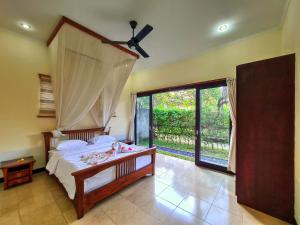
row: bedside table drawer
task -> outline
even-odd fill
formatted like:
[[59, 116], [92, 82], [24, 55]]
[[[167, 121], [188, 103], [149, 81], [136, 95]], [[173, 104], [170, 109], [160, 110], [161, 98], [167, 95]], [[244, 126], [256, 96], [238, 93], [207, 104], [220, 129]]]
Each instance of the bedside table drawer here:
[[30, 173], [30, 172], [27, 168], [26, 170], [16, 171], [17, 172], [8, 173], [7, 178], [9, 179], [7, 180], [12, 180], [18, 178], [24, 177], [29, 175]]
[[18, 178], [13, 180], [9, 180], [8, 183], [9, 188], [11, 186], [12, 186], [24, 183], [30, 181], [30, 177], [29, 176], [25, 176], [25, 177]]

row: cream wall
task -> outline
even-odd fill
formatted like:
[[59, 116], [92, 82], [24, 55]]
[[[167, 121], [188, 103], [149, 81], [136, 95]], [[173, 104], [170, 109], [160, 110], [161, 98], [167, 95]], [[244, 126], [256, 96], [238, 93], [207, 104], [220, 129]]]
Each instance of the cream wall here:
[[54, 128], [54, 119], [40, 118], [37, 117], [39, 102], [39, 82], [38, 73], [49, 74], [49, 61], [47, 49], [44, 43], [4, 29], [0, 29], [0, 141], [0, 161], [28, 155], [33, 155], [37, 160], [35, 168], [44, 167], [44, 152], [41, 131], [49, 130]]
[[[292, 0], [289, 7], [282, 29], [275, 29], [239, 40], [223, 46], [205, 52], [195, 57], [158, 68], [135, 73], [133, 77], [133, 91], [137, 92], [159, 88], [185, 84], [210, 80], [227, 77], [234, 77], [236, 73], [236, 65], [253, 61], [274, 57], [285, 54], [292, 53], [300, 54], [300, 29], [299, 25], [300, 17], [300, 0]], [[297, 57], [296, 68], [296, 93], [295, 150], [295, 214], [298, 224], [300, 220], [300, 138], [299, 140], [300, 131], [300, 57]]]
[[[40, 168], [45, 166], [44, 155], [44, 144], [41, 132], [55, 129], [55, 119], [39, 118], [37, 116], [39, 104], [39, 82], [38, 73], [50, 74], [50, 60], [48, 50], [45, 43], [10, 31], [5, 29], [0, 29], [0, 161], [16, 158], [28, 155], [33, 155], [37, 161], [34, 168]], [[130, 77], [122, 93], [119, 105], [117, 106], [116, 115], [109, 124], [111, 127], [111, 134], [121, 139], [125, 138], [128, 130], [130, 106], [131, 78]], [[78, 128], [86, 128], [95, 127], [95, 124], [89, 116], [76, 127]], [[2, 176], [0, 171], [0, 178]]]
[[296, 91], [295, 96], [296, 94], [295, 107], [295, 216], [298, 223], [300, 222], [300, 142], [299, 138], [300, 134], [300, 56], [299, 58], [300, 52], [300, 29], [299, 25], [300, 17], [300, 0], [291, 0], [283, 26], [282, 37], [282, 48], [284, 54], [291, 53], [296, 53]]
[[281, 51], [281, 31], [278, 29], [274, 29], [245, 38], [205, 52], [195, 57], [164, 66], [154, 69], [141, 72], [134, 74], [133, 81], [133, 90], [137, 92], [147, 90], [158, 88], [204, 81], [227, 77], [234, 77], [235, 73], [236, 65], [253, 61], [272, 57], [280, 55]]

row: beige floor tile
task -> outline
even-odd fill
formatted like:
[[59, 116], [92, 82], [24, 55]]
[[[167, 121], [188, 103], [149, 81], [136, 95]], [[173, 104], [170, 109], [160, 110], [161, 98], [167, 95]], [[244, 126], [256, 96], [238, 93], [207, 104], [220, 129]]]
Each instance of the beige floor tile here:
[[206, 188], [216, 192], [218, 192], [220, 188], [222, 183], [224, 182], [218, 179], [213, 178], [209, 178], [208, 174], [207, 176], [206, 176], [202, 179], [198, 178], [200, 179], [195, 182], [197, 182], [197, 186], [200, 187]]
[[64, 212], [63, 215], [68, 224], [70, 224], [76, 221], [77, 220], [77, 216], [76, 212], [74, 208], [70, 209], [69, 210]]
[[3, 190], [3, 185], [0, 185], [0, 199], [1, 201], [7, 199], [5, 198], [9, 198], [16, 197], [16, 190], [15, 188], [11, 188], [9, 189]]
[[73, 204], [72, 200], [68, 199], [70, 198], [64, 197], [63, 198], [57, 199], [55, 201], [61, 212], [63, 212], [63, 213], [73, 208], [74, 208], [74, 204]]
[[209, 224], [214, 225], [242, 225], [243, 221], [242, 220], [242, 216], [238, 216], [234, 214], [229, 213], [229, 212], [219, 208], [212, 206], [209, 211], [205, 219]]
[[168, 188], [164, 190], [160, 195], [159, 193], [159, 197], [170, 202], [171, 203], [177, 206], [178, 205], [179, 205], [182, 200], [187, 196], [187, 194], [181, 191], [177, 190], [174, 188], [168, 187]]
[[36, 193], [33, 189], [32, 187], [37, 184], [33, 183], [28, 183], [26, 184], [25, 184], [15, 187], [16, 192], [17, 196], [20, 201], [24, 200], [28, 198], [32, 198]]
[[55, 190], [51, 190], [50, 192], [54, 200], [64, 198], [68, 198], [68, 196], [66, 192], [60, 187], [60, 188]]
[[115, 224], [111, 219], [111, 218], [104, 213], [100, 211], [96, 214], [98, 215], [92, 214], [87, 214], [82, 218], [71, 223], [69, 224], [76, 225], [115, 225]]
[[217, 207], [227, 211], [234, 214], [238, 215], [242, 215], [243, 211], [243, 205], [237, 203], [237, 199], [235, 196], [227, 195], [220, 195], [218, 194], [213, 203], [213, 205]]
[[197, 188], [191, 189], [187, 189], [188, 193], [195, 196], [209, 203], [212, 203], [216, 197], [217, 193], [216, 190], [211, 189], [198, 186]]
[[144, 205], [148, 202], [155, 199], [155, 194], [150, 192], [145, 189], [140, 189], [130, 195], [126, 197], [126, 199], [138, 206], [140, 207]]
[[66, 224], [66, 222], [57, 205], [53, 203], [52, 204], [41, 206], [43, 207], [37, 208], [33, 211], [29, 210], [27, 211], [23, 211], [23, 214], [20, 214], [21, 218], [21, 221], [22, 225], [37, 225], [46, 224], [57, 225]]
[[190, 213], [186, 212], [186, 211], [179, 208], [177, 208], [170, 217], [166, 219], [163, 223], [166, 225], [210, 225], [204, 221], [197, 218]]
[[4, 214], [0, 216], [0, 225], [18, 225], [22, 224], [20, 222], [19, 213], [18, 215], [18, 210], [13, 210], [8, 212], [7, 212]]
[[46, 205], [55, 205], [54, 200], [52, 197], [51, 193], [47, 192], [45, 193], [41, 193], [37, 194], [37, 193], [32, 196], [32, 197], [24, 199], [25, 200], [20, 201], [19, 206], [19, 211], [21, 216], [28, 214], [34, 213], [37, 210]]
[[115, 194], [99, 202], [95, 207], [99, 207], [101, 210], [106, 211], [110, 209], [114, 208], [114, 206], [118, 204], [118, 202], [125, 199], [126, 198], [119, 194]]
[[173, 176], [169, 174], [165, 173], [163, 175], [159, 176], [157, 176], [156, 174], [155, 179], [167, 185], [171, 185], [175, 183], [176, 181], [175, 175]]
[[211, 204], [200, 199], [194, 196], [188, 196], [180, 203], [178, 207], [188, 212], [201, 219], [204, 219], [207, 214], [209, 209], [210, 209]]
[[172, 213], [176, 208], [176, 206], [169, 202], [165, 200], [160, 198], [161, 197], [156, 197], [155, 199], [147, 203], [140, 208], [146, 213], [150, 215], [160, 221], [164, 221], [167, 217], [171, 215]]
[[160, 221], [154, 218], [148, 214], [139, 209], [137, 209], [137, 211], [133, 214], [129, 220], [117, 222], [117, 225], [163, 225]]
[[223, 195], [232, 196], [236, 196], [235, 191], [235, 182], [233, 181], [228, 181], [224, 183], [221, 187], [219, 193]]
[[243, 225], [287, 225], [289, 224], [285, 222], [273, 217], [263, 213], [255, 210], [248, 207], [244, 207], [243, 214]]
[[105, 207], [103, 208], [106, 215], [107, 215], [111, 218], [114, 223], [119, 224], [126, 223], [131, 220], [132, 217], [134, 216], [138, 209], [138, 207], [134, 204], [128, 200], [124, 198], [119, 198], [117, 199], [113, 199], [113, 201]]
[[145, 182], [141, 184], [141, 188], [143, 188], [147, 190], [156, 195], [158, 195], [168, 187], [169, 186], [157, 180], [153, 179], [151, 180], [145, 181]]
[[19, 200], [17, 196], [15, 191], [13, 189], [9, 189], [7, 190], [1, 190], [0, 193], [0, 216], [1, 216], [8, 212], [19, 208], [18, 207]]
[[201, 168], [195, 167], [194, 163], [157, 154], [156, 166], [157, 170], [156, 175], [144, 178], [118, 193], [102, 201], [89, 210], [82, 219], [77, 220], [75, 209], [72, 202], [68, 197], [65, 191], [57, 181], [45, 173], [34, 174], [32, 183], [25, 184], [3, 191], [3, 184], [0, 184], [0, 224], [11, 225], [63, 225], [67, 224], [88, 225], [176, 225], [186, 224], [225, 225], [287, 225], [284, 222], [260, 212], [237, 204], [235, 197], [235, 177]]
[[130, 195], [140, 189], [140, 185], [131, 185], [127, 187], [123, 190], [119, 192], [120, 194], [121, 195], [125, 197], [129, 196]]

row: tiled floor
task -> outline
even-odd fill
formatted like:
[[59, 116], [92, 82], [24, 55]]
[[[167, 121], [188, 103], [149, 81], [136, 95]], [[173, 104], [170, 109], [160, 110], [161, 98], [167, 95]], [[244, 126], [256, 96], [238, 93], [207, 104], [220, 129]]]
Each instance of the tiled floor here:
[[194, 166], [192, 162], [182, 160], [158, 154], [157, 156], [156, 175], [145, 178], [117, 194], [99, 203], [80, 220], [76, 220], [74, 208], [62, 189], [56, 182], [45, 173], [36, 174], [32, 183], [20, 186], [4, 191], [0, 190], [0, 224], [11, 225], [40, 225], [49, 224], [53, 225], [74, 224], [94, 225], [98, 224], [105, 225], [179, 225], [183, 224], [212, 225], [274, 225], [287, 224], [274, 218], [236, 203], [234, 192], [235, 181], [233, 177], [203, 169]]

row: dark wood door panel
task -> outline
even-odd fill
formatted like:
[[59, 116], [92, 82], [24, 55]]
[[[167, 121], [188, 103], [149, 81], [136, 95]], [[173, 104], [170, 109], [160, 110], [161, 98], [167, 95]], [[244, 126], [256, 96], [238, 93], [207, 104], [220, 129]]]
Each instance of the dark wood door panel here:
[[239, 202], [290, 222], [293, 218], [294, 186], [294, 82], [295, 55], [290, 55], [237, 66], [237, 188], [237, 194]]

